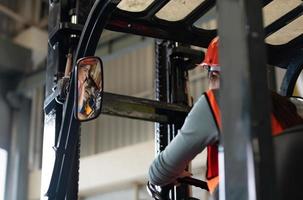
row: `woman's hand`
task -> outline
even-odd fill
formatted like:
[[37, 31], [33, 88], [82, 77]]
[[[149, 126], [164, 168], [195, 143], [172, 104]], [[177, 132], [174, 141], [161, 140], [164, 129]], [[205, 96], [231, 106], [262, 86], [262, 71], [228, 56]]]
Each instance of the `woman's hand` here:
[[84, 103], [85, 97], [85, 90], [87, 85], [86, 81], [82, 83], [80, 83], [79, 91], [77, 92], [79, 92], [78, 99], [78, 111], [79, 113], [82, 108]]
[[180, 179], [187, 177], [191, 177], [193, 174], [191, 172], [184, 170], [177, 178], [173, 183], [174, 185], [179, 186], [180, 184], [181, 183], [177, 180]]
[[178, 179], [179, 178], [189, 177], [193, 175], [191, 172], [185, 170], [179, 175]]

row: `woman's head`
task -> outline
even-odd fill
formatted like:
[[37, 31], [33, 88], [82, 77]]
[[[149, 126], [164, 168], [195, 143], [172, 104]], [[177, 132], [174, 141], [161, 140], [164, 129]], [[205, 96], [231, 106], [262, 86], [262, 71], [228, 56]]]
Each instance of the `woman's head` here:
[[219, 59], [218, 52], [218, 48], [219, 38], [217, 37], [215, 37], [210, 43], [207, 50], [205, 54], [205, 57], [203, 61], [200, 65], [201, 66], [208, 71], [209, 85], [209, 89], [218, 89], [220, 86], [220, 73], [221, 69], [218, 60]]
[[85, 82], [88, 77], [90, 68], [90, 65], [81, 65], [78, 70], [78, 79], [81, 83]]

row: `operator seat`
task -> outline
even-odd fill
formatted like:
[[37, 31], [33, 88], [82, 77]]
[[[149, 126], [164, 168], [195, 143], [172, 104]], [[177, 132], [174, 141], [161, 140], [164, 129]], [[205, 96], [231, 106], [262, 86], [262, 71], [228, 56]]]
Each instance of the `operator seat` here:
[[285, 130], [281, 135], [274, 137], [275, 162], [276, 166], [276, 177], [278, 193], [279, 200], [296, 200], [303, 199], [303, 125], [299, 125]]

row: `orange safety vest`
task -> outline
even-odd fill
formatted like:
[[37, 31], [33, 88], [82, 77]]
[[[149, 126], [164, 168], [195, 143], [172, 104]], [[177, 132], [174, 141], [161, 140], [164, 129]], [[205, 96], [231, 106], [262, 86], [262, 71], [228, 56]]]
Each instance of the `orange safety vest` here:
[[[214, 191], [217, 186], [219, 182], [218, 163], [218, 143], [210, 145], [207, 146], [207, 166], [206, 177], [208, 186], [211, 193]], [[221, 116], [220, 110], [216, 99], [216, 95], [217, 91], [215, 90], [209, 90], [205, 93], [205, 97], [206, 96], [212, 112], [216, 123], [219, 130], [221, 130], [222, 127]], [[271, 114], [272, 135], [279, 135], [283, 130], [282, 125], [281, 125], [273, 114]]]

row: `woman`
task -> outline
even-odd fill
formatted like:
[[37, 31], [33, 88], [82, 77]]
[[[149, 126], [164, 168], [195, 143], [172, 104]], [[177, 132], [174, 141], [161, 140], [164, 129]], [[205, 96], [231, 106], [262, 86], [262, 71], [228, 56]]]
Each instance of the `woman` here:
[[[152, 184], [162, 186], [169, 184], [174, 183], [178, 177], [189, 176], [189, 172], [184, 172], [184, 169], [193, 158], [207, 147], [208, 152], [207, 159], [207, 172], [206, 177], [211, 194], [216, 189], [219, 180], [218, 175], [218, 154], [217, 145], [218, 143], [221, 124], [220, 109], [217, 102], [217, 95], [220, 84], [220, 67], [218, 61], [218, 36], [210, 43], [206, 53], [205, 59], [201, 65], [204, 68], [208, 70], [209, 84], [209, 90], [202, 95], [195, 104], [186, 118], [184, 123], [178, 134], [166, 148], [166, 149], [159, 154], [150, 167], [149, 172], [149, 180]], [[281, 96], [273, 92], [271, 93], [273, 108], [271, 116], [272, 132], [273, 135], [278, 135], [285, 129], [299, 124], [303, 124], [303, 118], [302, 101], [295, 101]]]

